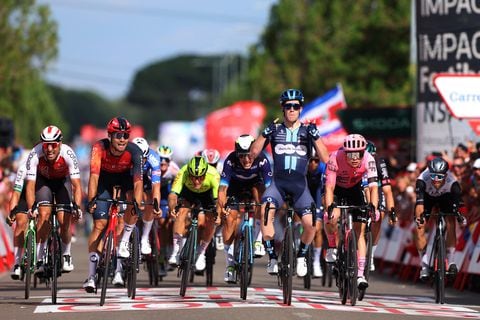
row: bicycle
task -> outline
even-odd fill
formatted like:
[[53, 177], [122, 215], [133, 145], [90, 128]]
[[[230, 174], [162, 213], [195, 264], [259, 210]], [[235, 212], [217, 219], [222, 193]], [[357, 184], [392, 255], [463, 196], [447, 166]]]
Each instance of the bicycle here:
[[331, 219], [332, 213], [334, 207], [339, 208], [341, 213], [339, 221], [339, 242], [337, 248], [337, 258], [335, 267], [337, 276], [337, 285], [342, 304], [346, 304], [348, 298], [350, 298], [350, 303], [353, 307], [355, 305], [358, 297], [357, 278], [358, 274], [357, 245], [356, 233], [353, 227], [353, 218], [351, 212], [352, 210], [357, 209], [366, 212], [370, 206], [366, 205], [347, 205], [343, 198], [340, 205], [333, 204], [328, 210], [329, 219]]
[[[243, 213], [243, 220], [240, 228], [241, 234], [235, 242], [235, 268], [237, 279], [240, 278], [240, 295], [241, 299], [246, 300], [248, 287], [251, 282], [253, 271], [254, 254], [253, 253], [253, 238], [254, 222], [255, 208], [262, 205], [253, 202], [244, 200], [244, 201], [237, 202], [235, 197], [231, 197], [227, 203], [227, 207], [237, 207], [241, 208], [240, 212]], [[251, 195], [244, 195], [242, 199], [251, 199]]]
[[[47, 244], [45, 248], [44, 263], [44, 270], [42, 278], [44, 279], [47, 288], [50, 284], [52, 304], [56, 304], [57, 300], [58, 286], [58, 277], [60, 277], [62, 273], [62, 244], [59, 232], [59, 224], [57, 216], [58, 211], [64, 211], [66, 208], [69, 212], [75, 207], [70, 204], [57, 204], [54, 199], [54, 203], [39, 203], [34, 206], [33, 211], [40, 207], [48, 207], [52, 208], [49, 218], [50, 231], [47, 240]], [[55, 193], [53, 193], [52, 198], [55, 199]]]
[[36, 245], [37, 247], [36, 236], [36, 219], [29, 215], [28, 218], [29, 220], [27, 229], [25, 232], [23, 248], [23, 254], [20, 266], [22, 270], [22, 280], [24, 281], [25, 289], [25, 293], [24, 298], [28, 299], [30, 295], [31, 283], [31, 278], [34, 273], [35, 269], [35, 265], [37, 258]]
[[195, 204], [191, 207], [185, 206], [177, 206], [176, 211], [181, 208], [189, 208], [191, 213], [191, 222], [189, 227], [188, 236], [186, 241], [180, 253], [180, 263], [178, 269], [177, 277], [181, 277], [180, 296], [184, 297], [185, 295], [189, 280], [193, 279], [193, 275], [195, 272], [195, 260], [197, 253], [198, 225], [198, 217], [199, 213], [203, 212], [207, 212], [216, 213], [215, 208], [209, 209], [203, 209], [199, 204]]
[[459, 223], [465, 225], [466, 219], [454, 208], [452, 213], [439, 212], [434, 214], [429, 214], [421, 213], [419, 221], [421, 225], [431, 216], [436, 217], [436, 226], [434, 239], [429, 258], [429, 268], [433, 270], [433, 283], [435, 299], [436, 303], [445, 304], [445, 285], [448, 280], [446, 276], [446, 266], [447, 264], [445, 239], [446, 233], [446, 217], [451, 216], [456, 217]]
[[[103, 306], [105, 302], [108, 281], [113, 275], [116, 269], [117, 257], [117, 246], [116, 227], [118, 222], [118, 218], [123, 216], [124, 213], [120, 211], [120, 205], [134, 205], [135, 214], [139, 214], [139, 209], [135, 202], [119, 200], [120, 194], [120, 187], [114, 185], [112, 199], [93, 198], [92, 202], [102, 201], [110, 203], [107, 226], [102, 238], [103, 249], [98, 262], [96, 270], [96, 287], [101, 286], [102, 289], [100, 297], [100, 306]], [[135, 283], [131, 278], [128, 287], [133, 291], [135, 290]], [[135, 296], [135, 293], [129, 292], [129, 297]], [[97, 293], [97, 289], [94, 289], [95, 293]], [[132, 236], [135, 234], [132, 231]], [[136, 238], [138, 239], [138, 233]], [[131, 288], [130, 285], [134, 285]], [[137, 260], [132, 261], [138, 261], [138, 257]]]

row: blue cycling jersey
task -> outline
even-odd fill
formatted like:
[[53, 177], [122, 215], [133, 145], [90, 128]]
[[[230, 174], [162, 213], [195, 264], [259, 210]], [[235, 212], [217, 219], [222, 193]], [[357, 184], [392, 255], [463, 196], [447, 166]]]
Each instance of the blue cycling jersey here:
[[268, 137], [268, 141], [271, 145], [273, 158], [275, 175], [281, 174], [288, 174], [296, 172], [303, 176], [307, 175], [308, 163], [314, 143], [314, 139], [308, 132], [308, 125], [302, 124], [300, 126], [293, 130], [288, 129], [283, 123], [277, 125], [273, 133]]
[[227, 157], [223, 165], [223, 170], [221, 175], [220, 186], [229, 186], [231, 180], [236, 180], [240, 181], [247, 182], [258, 179], [261, 179], [266, 188], [271, 184], [272, 174], [270, 163], [263, 153], [259, 154], [253, 162], [252, 166], [248, 169], [244, 169], [240, 163], [237, 156], [235, 152], [231, 152]]
[[156, 151], [150, 148], [149, 150], [150, 150], [146, 160], [143, 166], [144, 178], [143, 176], [144, 184], [148, 184], [150, 183], [151, 185], [156, 184], [161, 182], [160, 158], [160, 157]]

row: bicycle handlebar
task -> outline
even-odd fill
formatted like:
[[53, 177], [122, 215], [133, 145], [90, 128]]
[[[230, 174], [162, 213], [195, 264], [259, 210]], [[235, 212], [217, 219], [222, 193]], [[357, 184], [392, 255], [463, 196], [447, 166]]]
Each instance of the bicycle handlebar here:
[[[96, 198], [92, 199], [91, 203], [95, 203], [98, 201], [100, 201], [114, 204], [119, 205], [124, 205], [122, 204], [129, 205], [133, 205], [133, 211], [132, 213], [138, 216], [140, 216], [142, 213], [136, 201], [120, 200], [116, 199], [104, 198], [100, 198], [94, 197]], [[89, 210], [90, 208], [90, 203], [89, 205]]]

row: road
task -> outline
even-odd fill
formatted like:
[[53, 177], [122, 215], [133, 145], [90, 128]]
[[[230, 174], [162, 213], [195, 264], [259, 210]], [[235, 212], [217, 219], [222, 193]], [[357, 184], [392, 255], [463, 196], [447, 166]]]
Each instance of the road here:
[[214, 274], [214, 287], [206, 288], [204, 277], [196, 277], [194, 287], [188, 287], [185, 299], [179, 296], [179, 280], [172, 271], [160, 284], [158, 288], [149, 287], [145, 271], [140, 272], [136, 300], [127, 299], [126, 289], [108, 288], [106, 305], [99, 307], [99, 294], [87, 294], [81, 289], [81, 285], [87, 274], [87, 260], [86, 239], [80, 238], [73, 246], [75, 269], [73, 273], [61, 275], [59, 283], [58, 305], [50, 304], [50, 290], [42, 285], [32, 291], [29, 301], [24, 299], [23, 282], [11, 280], [8, 274], [0, 275], [0, 310], [9, 320], [22, 319], [70, 319], [81, 320], [105, 318], [118, 320], [155, 318], [164, 320], [193, 319], [236, 319], [249, 320], [253, 318], [266, 320], [317, 319], [387, 319], [456, 319], [461, 318], [480, 319], [480, 294], [471, 292], [462, 292], [449, 288], [446, 294], [447, 305], [436, 305], [433, 300], [433, 290], [426, 284], [401, 283], [389, 275], [374, 273], [365, 299], [353, 307], [341, 304], [334, 284], [332, 288], [322, 287], [320, 279], [314, 279], [311, 290], [304, 290], [302, 279], [294, 279], [294, 288], [292, 306], [283, 306], [282, 301], [282, 294], [275, 277], [269, 276], [265, 269], [267, 261], [266, 257], [256, 260], [252, 284], [246, 301], [240, 300], [238, 286], [223, 283], [224, 262], [223, 253], [218, 250]]

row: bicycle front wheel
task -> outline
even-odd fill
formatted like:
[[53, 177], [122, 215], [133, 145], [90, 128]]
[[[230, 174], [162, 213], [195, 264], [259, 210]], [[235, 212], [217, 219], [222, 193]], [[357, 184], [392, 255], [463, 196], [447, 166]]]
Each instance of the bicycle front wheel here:
[[147, 266], [149, 278], [149, 284], [157, 287], [159, 282], [159, 257], [160, 245], [158, 233], [158, 225], [156, 221], [153, 224], [152, 229], [150, 233], [150, 241], [152, 249], [151, 255], [147, 259]]
[[28, 299], [30, 295], [31, 283], [32, 271], [34, 270], [35, 264], [34, 266], [35, 260], [35, 254], [34, 250], [36, 250], [36, 246], [34, 236], [31, 232], [27, 232], [25, 247], [24, 260], [23, 267], [25, 283], [25, 299]]
[[180, 296], [184, 297], [185, 295], [191, 273], [193, 273], [192, 268], [194, 257], [194, 250], [196, 239], [196, 229], [191, 231], [184, 246], [182, 250], [180, 265], [181, 272], [182, 274], [181, 279]]
[[293, 234], [293, 230], [291, 226], [287, 226], [285, 234], [284, 244], [284, 248], [282, 256], [282, 274], [283, 296], [283, 302], [287, 305], [291, 305], [292, 291], [292, 283], [294, 263], [294, 249]]
[[247, 226], [246, 228], [244, 228], [243, 238], [241, 242], [240, 248], [242, 256], [240, 264], [240, 295], [241, 299], [246, 300], [247, 294], [247, 290], [250, 278], [251, 269], [250, 268], [251, 243], [250, 240], [250, 230]]
[[137, 275], [139, 263], [138, 264], [139, 258], [139, 239], [138, 230], [135, 226], [132, 231], [130, 238], [130, 258], [128, 259], [127, 274], [127, 294], [131, 299], [135, 299], [136, 293], [136, 285]]
[[103, 267], [103, 272], [101, 280], [102, 288], [100, 300], [100, 306], [103, 306], [105, 302], [108, 282], [112, 265], [111, 260], [112, 256], [113, 244], [113, 239], [114, 235], [113, 232], [109, 232], [106, 237], [106, 243], [103, 250], [102, 257], [101, 261], [100, 261], [99, 265]]
[[307, 274], [303, 277], [304, 287], [306, 289], [310, 289], [311, 287], [311, 281], [313, 273], [313, 247], [311, 244], [308, 249], [306, 257], [305, 256], [307, 263]]
[[[434, 279], [435, 299], [436, 303], [444, 304], [445, 296], [445, 245], [444, 238], [442, 234], [436, 236], [434, 247]], [[437, 228], [437, 232], [439, 231]]]
[[357, 244], [355, 232], [353, 229], [351, 229], [347, 239], [348, 243], [347, 258], [347, 267], [348, 289], [348, 293], [350, 297], [350, 302], [353, 307], [356, 303], [358, 295], [357, 280], [358, 273], [357, 252]]

